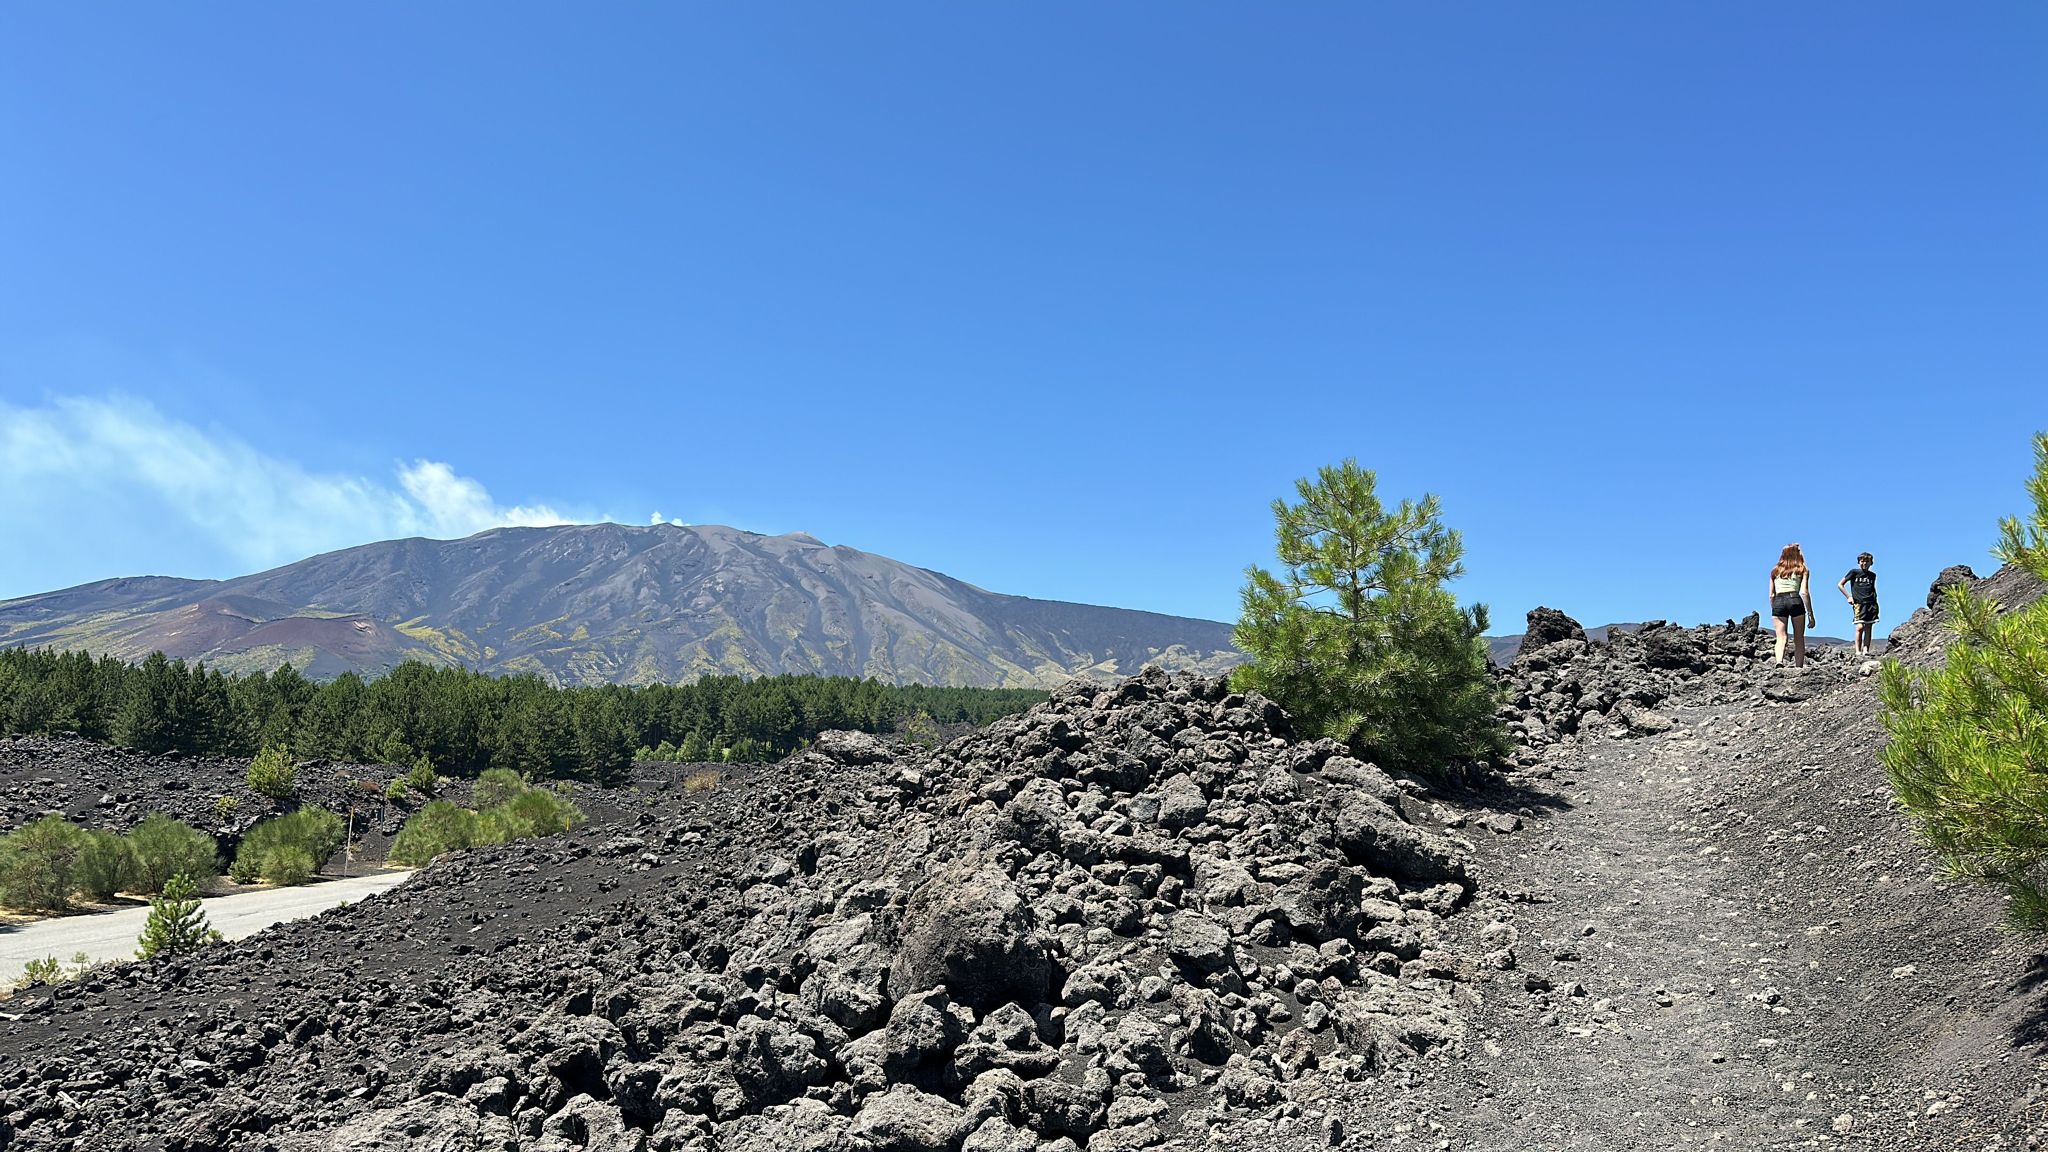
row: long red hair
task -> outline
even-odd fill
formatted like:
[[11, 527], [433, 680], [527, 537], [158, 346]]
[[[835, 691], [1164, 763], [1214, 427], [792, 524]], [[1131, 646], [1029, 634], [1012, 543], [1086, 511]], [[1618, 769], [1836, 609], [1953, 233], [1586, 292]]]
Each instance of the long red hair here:
[[1785, 546], [1778, 561], [1772, 571], [1773, 578], [1787, 577], [1796, 575], [1804, 577], [1809, 571], [1799, 544], [1793, 543]]

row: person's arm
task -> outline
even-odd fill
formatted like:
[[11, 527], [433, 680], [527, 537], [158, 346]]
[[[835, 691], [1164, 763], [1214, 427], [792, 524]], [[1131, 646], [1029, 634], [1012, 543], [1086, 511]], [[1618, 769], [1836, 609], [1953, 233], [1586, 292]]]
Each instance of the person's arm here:
[[1853, 599], [1847, 588], [1849, 576], [1845, 575], [1838, 583], [1838, 591], [1841, 591], [1846, 601], [1852, 601]]
[[1810, 587], [1810, 572], [1801, 576], [1801, 590], [1807, 612], [1808, 626], [1811, 627], [1816, 617]]

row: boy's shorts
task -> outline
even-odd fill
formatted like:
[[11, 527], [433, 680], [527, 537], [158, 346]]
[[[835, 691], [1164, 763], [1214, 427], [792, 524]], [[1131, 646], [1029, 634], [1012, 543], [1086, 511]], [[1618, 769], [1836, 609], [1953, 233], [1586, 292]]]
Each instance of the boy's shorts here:
[[1879, 618], [1879, 604], [1874, 600], [1870, 601], [1857, 601], [1853, 603], [1853, 614], [1854, 622], [1860, 624], [1875, 624]]

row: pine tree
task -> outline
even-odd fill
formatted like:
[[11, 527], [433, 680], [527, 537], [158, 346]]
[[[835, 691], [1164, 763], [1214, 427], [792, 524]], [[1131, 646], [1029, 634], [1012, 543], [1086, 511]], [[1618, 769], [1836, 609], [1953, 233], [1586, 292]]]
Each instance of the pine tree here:
[[296, 792], [296, 765], [288, 748], [280, 745], [263, 748], [253, 759], [246, 775], [246, 784], [255, 792], [275, 800], [290, 798]]
[[[1891, 738], [1881, 756], [1897, 795], [1953, 874], [1998, 885], [2010, 894], [2013, 921], [2024, 927], [2048, 932], [2048, 597], [2002, 614], [1994, 602], [1959, 585], [1947, 591], [1947, 624], [1954, 634], [1942, 668], [1921, 671], [1887, 660], [1881, 683], [1884, 721]], [[2026, 486], [2035, 508], [2029, 520], [2005, 519], [1996, 557], [2048, 582], [2048, 433], [2035, 436], [2035, 473]]]
[[161, 895], [151, 900], [151, 909], [139, 942], [139, 958], [147, 960], [163, 953], [175, 955], [195, 952], [204, 945], [221, 940], [220, 933], [211, 928], [191, 880], [181, 874], [170, 878]]
[[175, 745], [174, 721], [176, 681], [182, 679], [182, 673], [174, 673], [170, 662], [161, 651], [151, 653], [128, 678], [128, 686], [116, 717], [114, 731], [116, 741], [123, 746], [147, 752], [167, 751]]
[[1348, 460], [1297, 482], [1298, 503], [1273, 502], [1280, 575], [1253, 565], [1241, 594], [1243, 613], [1233, 639], [1252, 659], [1232, 677], [1238, 688], [1262, 692], [1286, 708], [1304, 731], [1336, 739], [1384, 766], [1435, 775], [1457, 761], [1489, 757], [1505, 750], [1505, 737], [1495, 718], [1496, 693], [1481, 635], [1488, 620], [1483, 605], [1463, 611], [1443, 585], [1463, 574], [1461, 537], [1442, 523], [1439, 500], [1431, 494], [1388, 511], [1377, 497], [1375, 474]]

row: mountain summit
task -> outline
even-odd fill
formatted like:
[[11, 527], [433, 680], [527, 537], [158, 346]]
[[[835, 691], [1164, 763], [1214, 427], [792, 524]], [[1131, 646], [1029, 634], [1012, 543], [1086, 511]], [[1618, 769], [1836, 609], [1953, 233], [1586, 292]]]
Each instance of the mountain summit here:
[[798, 533], [770, 537], [723, 526], [597, 525], [497, 529], [456, 541], [405, 539], [345, 549], [225, 582], [149, 577], [114, 579], [0, 603], [0, 645], [74, 647], [135, 659], [154, 650], [243, 672], [289, 662], [312, 676], [381, 671], [409, 658], [505, 673], [539, 673], [565, 685], [684, 681], [708, 674], [821, 674], [961, 686], [1049, 686], [1072, 676], [1128, 675], [1146, 663], [1213, 672], [1239, 661], [1225, 623], [992, 593], [944, 575]]

